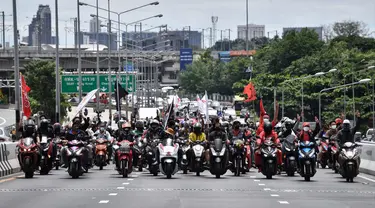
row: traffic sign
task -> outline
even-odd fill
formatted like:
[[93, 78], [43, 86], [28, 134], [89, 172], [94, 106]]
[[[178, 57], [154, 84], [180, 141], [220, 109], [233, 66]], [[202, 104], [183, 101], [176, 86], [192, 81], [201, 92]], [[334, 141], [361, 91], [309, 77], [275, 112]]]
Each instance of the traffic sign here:
[[[64, 93], [70, 94], [79, 92], [79, 76], [77, 75], [62, 75], [61, 88], [61, 92]], [[83, 93], [87, 93], [95, 89], [96, 89], [97, 76], [95, 75], [82, 75], [82, 91]], [[122, 75], [124, 74], [118, 76], [122, 77], [121, 78], [120, 84], [130, 93], [130, 92], [134, 92], [134, 89], [136, 89], [135, 75]], [[110, 85], [108, 81], [108, 75], [102, 74], [99, 76], [100, 86], [100, 92], [109, 92], [109, 86], [111, 85], [112, 87], [112, 92], [114, 92], [114, 88], [116, 81], [116, 75], [112, 75], [111, 81]], [[127, 88], [126, 86], [125, 88], [126, 84], [127, 82]]]

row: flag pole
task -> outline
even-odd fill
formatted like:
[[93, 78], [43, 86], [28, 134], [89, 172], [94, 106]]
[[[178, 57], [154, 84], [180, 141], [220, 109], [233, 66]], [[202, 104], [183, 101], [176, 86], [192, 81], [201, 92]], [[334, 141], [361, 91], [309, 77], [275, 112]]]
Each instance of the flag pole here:
[[117, 75], [116, 80], [116, 93], [117, 101], [117, 105], [119, 120], [123, 119], [122, 118], [121, 113], [121, 100], [119, 94], [119, 75], [117, 72], [116, 77]]

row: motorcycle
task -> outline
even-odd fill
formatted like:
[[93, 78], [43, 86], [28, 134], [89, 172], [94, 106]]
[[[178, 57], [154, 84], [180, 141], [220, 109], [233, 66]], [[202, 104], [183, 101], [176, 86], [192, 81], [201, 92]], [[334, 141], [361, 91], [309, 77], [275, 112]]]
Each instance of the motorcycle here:
[[28, 137], [26, 138], [21, 140], [19, 144], [18, 153], [18, 157], [20, 161], [20, 164], [22, 169], [25, 174], [25, 178], [31, 178], [34, 176], [34, 172], [37, 166], [38, 166], [37, 161], [38, 163], [38, 147], [34, 142], [33, 138]]
[[62, 142], [61, 138], [57, 137], [54, 140], [55, 145], [56, 143], [56, 156], [54, 164], [55, 169], [58, 170], [61, 165], [61, 150], [63, 145]]
[[133, 161], [136, 166], [138, 166], [138, 171], [141, 172], [143, 171], [143, 167], [146, 165], [144, 160], [145, 150], [145, 146], [140, 135], [139, 135], [135, 137], [135, 144], [133, 148], [134, 148], [134, 154]]
[[150, 173], [154, 175], [155, 176], [157, 176], [159, 171], [159, 167], [158, 163], [156, 159], [156, 154], [155, 154], [158, 147], [158, 145], [160, 141], [159, 139], [153, 139], [150, 144], [150, 145], [146, 147], [147, 157], [148, 162], [148, 166]]
[[284, 163], [284, 169], [286, 172], [288, 176], [294, 176], [297, 166], [297, 162], [295, 157], [296, 155], [296, 136], [294, 135], [289, 135], [284, 139], [282, 147], [283, 146], [284, 153], [283, 157]]
[[241, 172], [244, 174], [245, 173], [244, 164], [244, 153], [245, 151], [244, 146], [244, 142], [240, 139], [236, 139], [235, 141], [234, 139], [233, 146], [234, 150], [233, 151], [233, 169], [232, 171], [234, 172], [235, 176], [240, 176]]
[[358, 148], [358, 147], [362, 146], [360, 145], [355, 143], [347, 142], [342, 146], [338, 159], [341, 167], [339, 171], [342, 176], [342, 177], [346, 178], [347, 183], [348, 182], [353, 182], [353, 178], [357, 176], [359, 174], [360, 158], [360, 152]]
[[304, 176], [305, 181], [310, 181], [310, 178], [314, 176], [316, 172], [316, 156], [315, 145], [313, 142], [307, 141], [301, 141], [299, 147], [299, 160], [301, 171], [300, 169], [300, 174], [303, 178]]
[[272, 142], [271, 138], [267, 138], [265, 142], [263, 143], [261, 148], [262, 162], [262, 167], [261, 171], [263, 175], [265, 175], [267, 179], [272, 179], [272, 176], [277, 174], [277, 147], [275, 143], [273, 142]]
[[334, 170], [336, 174], [337, 172], [338, 174], [339, 168], [339, 164], [337, 160], [339, 159], [337, 157], [338, 153], [338, 149], [336, 145], [336, 137], [334, 137], [330, 139], [329, 144], [330, 155], [332, 163], [332, 170]]
[[192, 144], [192, 155], [190, 167], [191, 167], [191, 171], [196, 173], [197, 176], [200, 176], [200, 173], [204, 171], [203, 163], [204, 161], [204, 142], [196, 142]]
[[318, 153], [320, 154], [318, 164], [320, 164], [323, 169], [326, 168], [327, 164], [329, 167], [330, 163], [331, 159], [330, 160], [329, 145], [329, 139], [325, 138], [324, 138], [320, 141], [319, 148], [320, 152]]
[[71, 177], [72, 175], [72, 178], [79, 178], [79, 176], [83, 175], [83, 174], [85, 170], [83, 170], [83, 162], [82, 164], [83, 158], [84, 144], [82, 141], [78, 140], [73, 140], [69, 142], [68, 142], [67, 146], [68, 146], [66, 153], [68, 158], [68, 172]]
[[51, 138], [47, 138], [47, 136], [42, 136], [40, 143], [41, 153], [40, 170], [40, 174], [43, 175], [47, 175], [49, 172], [53, 167], [53, 157], [52, 159], [53, 153], [53, 143], [51, 142]]
[[116, 152], [117, 160], [117, 164], [116, 164], [118, 172], [122, 177], [127, 178], [129, 174], [133, 171], [133, 155], [131, 147], [133, 146], [133, 142], [129, 142], [128, 140], [123, 140], [117, 143], [117, 145], [118, 147]]
[[211, 163], [210, 169], [210, 173], [216, 176], [216, 178], [220, 178], [221, 175], [224, 175], [227, 171], [227, 164], [228, 160], [227, 155], [227, 149], [224, 141], [220, 138], [215, 138], [210, 148], [210, 165]]
[[188, 141], [187, 139], [181, 138], [179, 141], [179, 146], [181, 149], [183, 153], [182, 157], [181, 168], [183, 172], [183, 174], [187, 174], [187, 173], [189, 166], [189, 162], [187, 157], [187, 153], [190, 149], [190, 144], [189, 146]]
[[107, 164], [107, 146], [108, 140], [104, 138], [98, 138], [100, 139], [96, 139], [95, 154], [95, 165], [99, 167], [100, 170], [103, 170], [103, 166], [106, 166]]
[[179, 145], [174, 143], [172, 139], [168, 138], [163, 140], [163, 142], [158, 145], [158, 147], [160, 154], [160, 161], [159, 168], [161, 172], [162, 173], [167, 176], [168, 180], [169, 179], [177, 172], [178, 172], [178, 166], [177, 162], [178, 158], [178, 153]]

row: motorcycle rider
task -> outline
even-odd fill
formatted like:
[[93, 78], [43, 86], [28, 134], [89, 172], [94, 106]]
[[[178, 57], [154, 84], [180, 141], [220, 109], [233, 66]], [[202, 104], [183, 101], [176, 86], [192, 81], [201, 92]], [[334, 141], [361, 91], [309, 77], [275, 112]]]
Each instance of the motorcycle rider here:
[[140, 121], [137, 121], [135, 124], [135, 130], [133, 132], [134, 135], [137, 136], [143, 136], [145, 132], [144, 127], [144, 122]]
[[[315, 136], [319, 133], [320, 129], [320, 123], [317, 117], [315, 117], [316, 126], [314, 130], [315, 131], [311, 131], [310, 127], [310, 123], [306, 122], [303, 123], [303, 130], [299, 133], [298, 138], [299, 141], [302, 142], [308, 141], [314, 143], [316, 152], [317, 155], [319, 153], [319, 149], [317, 145], [315, 140]], [[298, 166], [298, 173], [300, 170], [299, 171], [300, 166], [299, 161], [297, 164]]]
[[[45, 136], [49, 139], [53, 139], [54, 138], [54, 134], [53, 127], [47, 119], [43, 116], [42, 118], [43, 118], [40, 123], [40, 127], [38, 129], [38, 136], [40, 140], [41, 141], [42, 141], [42, 137]], [[52, 156], [51, 157], [51, 160], [54, 161], [57, 150], [56, 144], [52, 142], [51, 144], [50, 142], [51, 147], [48, 151], [48, 155]]]
[[[189, 134], [189, 142], [190, 144], [196, 142], [207, 142], [205, 133], [202, 132], [202, 124], [201, 124], [198, 122], [194, 124], [193, 128], [193, 132]], [[205, 154], [205, 160], [203, 164], [206, 165], [209, 157], [209, 152], [207, 151], [203, 154]], [[192, 149], [189, 149], [188, 153], [187, 151], [187, 156], [189, 159], [190, 162], [192, 159]], [[190, 164], [192, 164], [191, 162]]]
[[[215, 139], [216, 138], [221, 138], [223, 142], [224, 141], [228, 143], [229, 143], [228, 137], [226, 133], [221, 127], [220, 121], [219, 118], [216, 118], [212, 119], [212, 128], [208, 131], [210, 132], [208, 138], [208, 140], [211, 144]], [[231, 161], [229, 161], [229, 154], [227, 154], [227, 158], [228, 164], [229, 166], [231, 163]], [[210, 153], [208, 153], [208, 157], [209, 157], [207, 161], [208, 161], [208, 165], [210, 162]], [[210, 152], [209, 144], [206, 151]]]
[[[282, 163], [282, 153], [280, 149], [280, 141], [276, 132], [274, 131], [273, 130], [273, 126], [271, 122], [267, 121], [266, 121], [263, 126], [263, 131], [260, 133], [259, 138], [256, 142], [255, 161], [257, 168], [258, 166], [258, 171], [261, 172], [262, 168], [262, 159], [260, 150], [261, 146], [267, 138], [271, 138], [273, 142], [274, 143], [278, 146], [277, 155], [277, 163], [279, 167], [281, 167]], [[280, 168], [279, 169], [279, 174], [280, 172]]]
[[[245, 142], [245, 135], [246, 135], [245, 131], [244, 131], [240, 129], [241, 123], [240, 121], [236, 120], [235, 120], [232, 125], [232, 129], [229, 133], [229, 140], [232, 145], [235, 139], [236, 140], [238, 139], [243, 140], [241, 141]], [[233, 158], [234, 150], [233, 146], [230, 146], [230, 152], [229, 157], [231, 162], [233, 163]]]
[[103, 123], [99, 128], [94, 134], [95, 136], [96, 134], [96, 138], [98, 138], [102, 137], [107, 140], [110, 140], [111, 138], [111, 134], [107, 131], [105, 126], [104, 125]]
[[[126, 122], [122, 124], [121, 128], [118, 133], [119, 135], [116, 142], [118, 143], [124, 140], [126, 140], [130, 142], [134, 142], [134, 133], [132, 132], [131, 125], [129, 122]], [[116, 167], [118, 164], [117, 160], [118, 162], [117, 154], [114, 154], [114, 157], [113, 164], [116, 164]], [[134, 161], [133, 162], [133, 164], [136, 164]], [[134, 153], [133, 147], [132, 150]], [[118, 166], [117, 168], [119, 168]], [[134, 160], [134, 157], [133, 158]]]
[[352, 129], [351, 126], [350, 121], [346, 119], [343, 122], [342, 129], [338, 132], [337, 137], [339, 144], [340, 147], [347, 142], [355, 143], [354, 142], [354, 136], [356, 132], [359, 128], [359, 123], [360, 113], [357, 111], [356, 113], [357, 121], [354, 127]]

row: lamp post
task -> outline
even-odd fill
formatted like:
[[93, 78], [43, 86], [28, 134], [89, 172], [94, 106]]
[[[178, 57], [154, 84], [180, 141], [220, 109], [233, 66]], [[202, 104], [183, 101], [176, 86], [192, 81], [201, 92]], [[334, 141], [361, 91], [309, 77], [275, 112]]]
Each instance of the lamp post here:
[[[374, 100], [375, 92], [375, 88], [374, 75], [372, 75], [372, 81], [373, 79], [372, 88], [372, 116], [373, 124], [372, 128], [373, 126], [372, 136], [372, 140], [374, 140], [375, 136], [375, 130], [374, 132], [375, 128], [375, 104]], [[366, 69], [374, 69], [375, 67], [375, 66], [370, 66]]]
[[248, 51], [249, 39], [249, 32], [248, 17], [248, 0], [246, 0], [246, 51]]
[[18, 138], [19, 134], [20, 116], [20, 95], [21, 97], [20, 91], [19, 62], [19, 52], [18, 33], [17, 12], [17, 0], [12, 0], [13, 6], [13, 28], [14, 48], [14, 66], [15, 72], [14, 76], [15, 80], [15, 107], [16, 127], [16, 135]]
[[77, 0], [77, 29], [76, 38], [78, 49], [77, 47], [78, 57], [78, 70], [79, 84], [78, 82], [79, 88], [79, 102], [83, 101], [82, 100], [82, 74], [81, 70], [82, 66], [81, 65], [82, 61], [81, 56], [81, 41], [80, 34], [81, 36], [80, 21], [80, 4], [79, 0]]
[[[93, 5], [81, 2], [79, 2], [79, 5], [82, 6], [87, 6], [92, 7], [97, 9], [97, 13], [96, 16], [97, 20], [97, 24], [98, 24], [98, 20], [99, 16], [98, 11], [99, 9], [117, 15], [118, 23], [118, 36], [119, 40], [121, 39], [121, 28], [120, 19], [121, 15], [129, 12], [143, 8], [148, 6], [155, 5], [159, 5], [159, 2], [155, 1], [157, 2], [154, 2], [139, 6], [132, 9], [127, 10], [119, 13], [117, 12], [111, 11], [109, 7], [108, 8], [108, 9], [98, 7], [98, 5], [94, 6]], [[118, 71], [121, 71], [121, 61], [120, 48], [121, 46], [120, 41], [118, 43], [118, 50], [117, 48], [118, 56]], [[120, 79], [119, 78], [118, 73], [116, 73], [116, 80]], [[119, 118], [121, 118], [121, 111], [119, 107]], [[118, 91], [117, 89], [117, 95], [115, 96], [119, 97]], [[121, 103], [119, 99], [120, 106], [121, 106]], [[99, 25], [97, 25], [97, 27], [98, 29]], [[125, 112], [128, 114], [128, 111]], [[110, 17], [109, 20], [110, 22]]]
[[[301, 91], [302, 101], [301, 100], [302, 108], [302, 114], [304, 114], [304, 95], [303, 80], [306, 79], [314, 77], [316, 77], [324, 75], [328, 73], [331, 73], [337, 71], [337, 69], [331, 69], [327, 72], [318, 72], [313, 75], [309, 75], [304, 77], [292, 79], [284, 81], [284, 82], [281, 84], [293, 81], [300, 80], [302, 81], [302, 87]], [[284, 117], [285, 110], [284, 105], [284, 88], [282, 88], [282, 117]], [[304, 121], [304, 115], [302, 115], [302, 121]]]
[[329, 88], [322, 89], [319, 93], [319, 120], [321, 120], [321, 93], [327, 91], [336, 89], [340, 88], [344, 88], [355, 85], [366, 83], [371, 81], [371, 79], [364, 79], [360, 80], [360, 81], [347, 84], [342, 85]]
[[56, 116], [55, 120], [58, 124], [60, 120], [60, 79], [59, 60], [59, 27], [58, 12], [59, 14], [58, 7], [58, 0], [55, 0], [55, 29], [56, 43], [55, 50], [56, 48], [55, 73], [55, 78], [56, 78], [55, 82], [56, 91], [55, 89], [56, 99], [55, 101], [56, 105]]
[[0, 12], [2, 13], [2, 20], [3, 32], [2, 30], [3, 34], [3, 51], [5, 52], [6, 51], [5, 46], [5, 12], [4, 11]]

